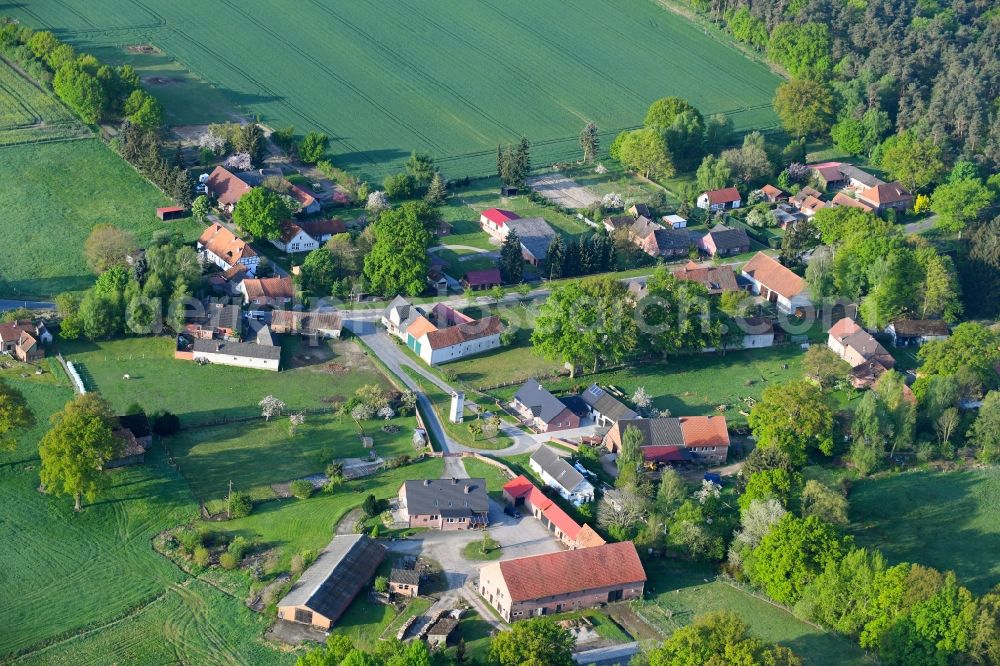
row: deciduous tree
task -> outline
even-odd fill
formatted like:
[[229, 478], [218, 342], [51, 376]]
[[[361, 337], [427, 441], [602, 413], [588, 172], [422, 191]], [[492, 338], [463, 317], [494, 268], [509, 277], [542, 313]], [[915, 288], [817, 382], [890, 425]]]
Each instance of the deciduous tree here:
[[795, 380], [785, 384], [769, 387], [764, 392], [760, 401], [753, 407], [748, 420], [759, 447], [774, 447], [783, 450], [795, 465], [805, 464], [808, 451], [815, 450], [828, 456], [833, 453], [833, 413], [819, 387], [807, 381]]
[[135, 237], [129, 232], [120, 229], [110, 224], [100, 223], [93, 228], [87, 238], [84, 245], [84, 255], [88, 265], [93, 272], [99, 275], [113, 266], [124, 264], [128, 254], [138, 248]]
[[15, 431], [23, 430], [34, 425], [34, 416], [21, 392], [17, 389], [0, 380], [0, 451], [14, 451], [17, 446], [17, 440], [11, 436]]
[[751, 634], [748, 625], [735, 613], [727, 611], [696, 617], [694, 622], [676, 631], [660, 646], [651, 650], [648, 656], [648, 666], [712, 666], [726, 664], [785, 666], [801, 666], [802, 660], [785, 646], [766, 644]]
[[289, 218], [291, 214], [280, 194], [263, 187], [255, 187], [245, 194], [237, 203], [233, 211], [232, 218], [236, 225], [259, 239], [273, 240], [279, 237], [281, 233], [281, 223]]
[[407, 202], [398, 208], [382, 212], [374, 226], [375, 241], [371, 251], [364, 257], [364, 273], [373, 291], [386, 296], [405, 294], [414, 296], [423, 291], [428, 267], [427, 251], [431, 238], [420, 217], [420, 208], [413, 202]]
[[795, 137], [811, 137], [825, 135], [830, 129], [834, 111], [833, 94], [828, 84], [822, 81], [806, 79], [794, 79], [779, 86], [774, 99], [774, 108], [786, 130]]
[[573, 666], [572, 652], [576, 640], [564, 629], [548, 618], [532, 618], [514, 623], [510, 631], [499, 632], [492, 638], [490, 646], [490, 658], [502, 666]]

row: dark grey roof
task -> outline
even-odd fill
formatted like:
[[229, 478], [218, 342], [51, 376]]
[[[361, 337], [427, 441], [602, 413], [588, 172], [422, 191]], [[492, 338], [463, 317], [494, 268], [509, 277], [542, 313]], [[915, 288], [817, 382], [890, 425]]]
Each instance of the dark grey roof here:
[[556, 454], [554, 450], [547, 446], [543, 445], [532, 454], [531, 459], [557, 483], [568, 492], [572, 491], [584, 481], [583, 475], [565, 460]]
[[524, 249], [537, 259], [544, 259], [548, 251], [550, 245], [556, 234], [545, 220], [539, 216], [531, 218], [522, 218], [506, 221], [506, 227], [514, 229]]
[[630, 228], [635, 222], [636, 218], [631, 215], [615, 215], [604, 218], [603, 223], [607, 226], [609, 226], [616, 230], [622, 228]]
[[691, 238], [689, 233], [682, 229], [659, 229], [654, 231], [657, 247], [661, 249], [685, 249], [691, 246]]
[[587, 404], [591, 408], [612, 421], [616, 421], [624, 419], [637, 419], [639, 415], [596, 384], [592, 384], [588, 389], [584, 391], [581, 397]]
[[226, 328], [240, 330], [242, 322], [242, 309], [240, 305], [227, 303], [223, 301], [210, 301], [205, 304], [203, 312], [188, 312], [186, 320], [215, 328]]
[[359, 591], [367, 584], [385, 557], [387, 548], [363, 535], [337, 535], [321, 553], [313, 565], [306, 570], [284, 598], [278, 603], [278, 607], [293, 606], [304, 606], [334, 622], [342, 615]]
[[853, 165], [847, 164], [842, 164], [839, 169], [847, 178], [856, 180], [867, 187], [874, 187], [886, 183], [873, 175]]
[[540, 419], [545, 423], [549, 423], [565, 409], [565, 405], [547, 390], [535, 379], [528, 379], [515, 395], [515, 399], [530, 410], [533, 416]]
[[259, 345], [270, 346], [274, 346], [274, 341], [270, 327], [266, 324], [264, 324], [259, 326], [256, 332], [256, 343]]
[[654, 418], [647, 419], [622, 420], [616, 424], [623, 436], [627, 427], [636, 427], [643, 435], [643, 446], [684, 446], [684, 440], [679, 418]]
[[387, 319], [389, 318], [391, 312], [396, 308], [399, 312], [399, 317], [401, 321], [406, 321], [409, 317], [412, 305], [402, 296], [397, 295], [390, 303], [383, 312], [383, 317]]
[[737, 248], [750, 246], [750, 241], [748, 236], [743, 229], [730, 228], [720, 224], [714, 227], [708, 232], [711, 236], [716, 247], [717, 251], [728, 251]]
[[463, 479], [412, 480], [404, 481], [407, 510], [410, 515], [441, 515], [447, 517], [460, 517], [469, 516], [475, 513], [487, 513], [489, 508], [489, 501], [487, 493], [485, 479], [481, 478]]
[[210, 340], [194, 339], [193, 352], [198, 353], [220, 354], [240, 357], [255, 358], [271, 360], [280, 360], [281, 354], [281, 347], [264, 345], [246, 342], [231, 342], [219, 340]]
[[412, 585], [418, 586], [420, 581], [420, 573], [414, 569], [396, 568], [392, 568], [390, 575], [390, 582]]
[[651, 212], [647, 204], [643, 203], [635, 203], [633, 207], [637, 216], [650, 218], [652, 217]]
[[140, 438], [148, 436], [152, 434], [151, 427], [147, 415], [142, 412], [134, 414], [119, 416], [118, 420], [121, 427], [131, 431], [136, 438]]
[[582, 417], [586, 416], [589, 410], [585, 401], [580, 396], [561, 396], [559, 399], [571, 412], [578, 416]]
[[442, 617], [428, 630], [428, 635], [439, 636], [449, 636], [459, 624], [459, 620], [452, 617]]

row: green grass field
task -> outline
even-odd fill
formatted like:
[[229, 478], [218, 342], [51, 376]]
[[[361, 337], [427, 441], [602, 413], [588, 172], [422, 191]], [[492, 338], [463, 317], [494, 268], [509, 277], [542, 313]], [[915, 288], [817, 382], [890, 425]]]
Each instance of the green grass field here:
[[84, 262], [83, 245], [92, 228], [99, 223], [107, 223], [134, 233], [140, 244], [148, 241], [155, 230], [167, 228], [179, 229], [191, 238], [197, 237], [197, 225], [189, 219], [166, 224], [156, 219], [155, 208], [170, 202], [99, 139], [0, 147], [0, 207], [4, 212], [0, 219], [0, 278], [6, 297], [46, 297], [68, 290], [82, 290], [93, 284], [95, 278]]
[[87, 136], [89, 132], [51, 92], [43, 89], [9, 65], [6, 61], [0, 58], [0, 147], [24, 143], [56, 141]]
[[717, 611], [734, 611], [749, 625], [752, 633], [765, 641], [781, 643], [800, 655], [807, 666], [832, 666], [855, 665], [874, 663], [849, 639], [827, 632], [801, 621], [789, 612], [739, 589], [715, 580], [715, 574], [706, 568], [696, 568], [667, 561], [655, 561], [644, 564], [649, 580], [646, 587], [648, 601], [638, 607], [641, 616], [668, 634], [690, 623], [695, 617]]
[[[26, 2], [5, 9], [33, 27], [50, 27], [82, 49], [150, 43], [216, 88], [241, 109], [274, 126], [293, 124], [301, 130], [327, 131], [339, 163], [379, 178], [397, 167], [413, 149], [430, 151], [450, 177], [492, 173], [497, 143], [526, 136], [534, 142], [533, 159], [536, 166], [579, 157], [578, 132], [589, 119], [599, 124], [606, 147], [619, 129], [640, 124], [649, 102], [666, 95], [685, 96], [705, 114], [730, 113], [738, 129], [773, 126], [776, 122], [770, 103], [779, 79], [764, 66], [745, 57], [737, 49], [650, 1], [615, 4], [592, 0], [557, 3], [479, 1], [464, 3], [406, 0], [383, 13], [377, 4], [313, 2], [277, 7], [265, 4], [246, 6], [227, 0], [209, 9], [194, 0], [155, 4], [101, 0], [74, 7], [62, 3]], [[185, 121], [200, 119], [195, 112], [183, 112]], [[246, 55], [246, 44], [254, 44], [253, 56]], [[208, 103], [205, 120], [215, 111]]]
[[1000, 469], [995, 468], [956, 472], [917, 471], [855, 481], [849, 495], [852, 532], [859, 545], [878, 547], [893, 562], [907, 561], [934, 567], [942, 571], [954, 570], [962, 582], [977, 594], [982, 594], [1000, 582], [1000, 563], [996, 556], [1000, 548]]

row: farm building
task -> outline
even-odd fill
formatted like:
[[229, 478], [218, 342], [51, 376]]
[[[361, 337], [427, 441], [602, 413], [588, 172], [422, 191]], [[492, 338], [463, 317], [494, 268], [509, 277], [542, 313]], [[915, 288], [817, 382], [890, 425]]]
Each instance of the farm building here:
[[414, 597], [419, 596], [420, 579], [421, 579], [419, 571], [411, 567], [395, 567], [391, 569], [389, 580], [389, 590], [391, 594], [408, 597]]
[[697, 241], [697, 246], [711, 256], [725, 257], [744, 253], [750, 251], [750, 240], [744, 229], [731, 228], [718, 223]]
[[423, 527], [447, 531], [486, 528], [489, 523], [489, 501], [484, 478], [461, 479], [451, 478], [431, 480], [408, 480], [402, 484], [397, 494], [398, 505], [402, 517], [410, 527]]
[[484, 231], [495, 238], [502, 240], [507, 234], [506, 224], [510, 221], [520, 219], [520, 216], [513, 212], [496, 208], [491, 208], [482, 212], [480, 218], [480, 224]]
[[540, 432], [548, 432], [579, 427], [580, 419], [572, 410], [547, 390], [535, 379], [528, 379], [514, 396], [511, 406], [530, 426]]
[[698, 196], [696, 204], [698, 208], [711, 211], [741, 208], [741, 195], [736, 187], [730, 187], [721, 189], [703, 192]]
[[[537, 266], [545, 259], [550, 245], [556, 234], [545, 220], [540, 217], [522, 218], [507, 221], [505, 228], [509, 230], [514, 229], [520, 241], [524, 260], [533, 265]], [[502, 236], [506, 239], [506, 231]]]
[[479, 592], [497, 611], [505, 621], [511, 622], [533, 616], [559, 613], [642, 597], [646, 575], [632, 542], [619, 542], [587, 548], [512, 559], [486, 565], [480, 569]]
[[542, 445], [530, 456], [529, 465], [548, 487], [553, 488], [565, 499], [577, 505], [593, 501], [595, 490], [593, 485], [575, 468], [548, 446]]
[[160, 207], [156, 208], [156, 214], [157, 218], [163, 221], [170, 221], [183, 218], [186, 214], [186, 209], [182, 206], [168, 206], [166, 207]]
[[46, 356], [44, 346], [52, 342], [52, 335], [47, 330], [44, 323], [35, 324], [29, 320], [19, 320], [0, 324], [0, 353], [8, 354], [22, 362], [33, 362]]
[[644, 457], [648, 462], [693, 462], [713, 465], [724, 464], [727, 458], [730, 441], [725, 416], [689, 416], [676, 418], [672, 417], [663, 418], [620, 420], [605, 435], [603, 445], [611, 454], [620, 452], [626, 428], [634, 427], [641, 433], [643, 440], [641, 446]]
[[467, 289], [476, 290], [485, 290], [500, 285], [502, 281], [500, 271], [496, 268], [491, 269], [468, 271], [462, 281], [463, 286]]
[[661, 219], [666, 226], [675, 229], [687, 228], [687, 220], [679, 215], [672, 214], [670, 215], [664, 215]]
[[294, 286], [291, 277], [286, 276], [282, 277], [256, 278], [247, 278], [240, 283], [239, 290], [243, 295], [245, 303], [250, 306], [273, 307], [278, 307], [290, 304], [294, 296]]
[[321, 629], [330, 629], [346, 610], [357, 595], [368, 583], [385, 557], [386, 548], [364, 535], [336, 535], [313, 564], [304, 572], [285, 597], [278, 602], [278, 617], [282, 620], [315, 626]]
[[697, 263], [689, 261], [684, 268], [673, 271], [673, 275], [680, 280], [688, 280], [700, 283], [707, 289], [710, 295], [716, 295], [726, 292], [734, 292], [739, 290], [735, 273], [729, 266], [715, 266], [701, 267]]
[[197, 241], [197, 248], [201, 259], [214, 264], [227, 272], [237, 267], [243, 267], [239, 270], [244, 271], [246, 275], [253, 276], [259, 263], [260, 258], [250, 245], [219, 224], [214, 224], [207, 227]]
[[502, 325], [498, 317], [493, 316], [475, 320], [442, 303], [437, 304], [429, 311], [425, 313], [401, 297], [396, 297], [384, 311], [381, 320], [389, 332], [399, 338], [424, 361], [430, 365], [437, 365], [494, 349], [499, 348]]
[[899, 347], [914, 345], [919, 346], [927, 342], [944, 339], [950, 336], [950, 331], [947, 323], [941, 320], [915, 320], [899, 319], [892, 322], [886, 327], [885, 332], [892, 337], [893, 345]]
[[771, 257], [759, 251], [742, 269], [742, 276], [750, 282], [753, 293], [774, 304], [784, 313], [795, 313], [811, 309], [812, 303], [808, 295], [806, 281]]
[[114, 435], [120, 442], [121, 448], [120, 455], [103, 465], [104, 470], [144, 463], [144, 453], [152, 446], [152, 430], [147, 416], [140, 412], [135, 414], [121, 416], [117, 418], [118, 426], [114, 431]]
[[580, 396], [587, 405], [597, 426], [609, 426], [620, 420], [628, 420], [635, 419], [640, 416], [597, 384], [593, 384]]
[[252, 186], [239, 176], [220, 165], [213, 170], [206, 182], [206, 186], [209, 192], [216, 200], [220, 208], [230, 213], [242, 196], [251, 190]]
[[869, 387], [884, 373], [895, 366], [895, 360], [879, 342], [848, 316], [835, 323], [829, 330], [827, 344], [830, 349], [852, 367], [851, 376], [851, 384], [857, 388]]
[[905, 211], [913, 206], [914, 196], [898, 182], [880, 184], [857, 193], [857, 197], [859, 201], [871, 207], [877, 213], [889, 210]]
[[342, 321], [339, 315], [333, 312], [311, 312], [287, 310], [276, 310], [272, 312], [271, 329], [275, 334], [283, 335], [296, 334], [309, 338], [324, 339], [335, 339], [340, 337], [342, 329]]
[[860, 209], [869, 212], [873, 212], [874, 211], [873, 207], [841, 191], [842, 192], [837, 192], [831, 201], [831, 206], [845, 206]]
[[244, 342], [238, 342], [210, 339], [195, 339], [191, 349], [191, 360], [198, 362], [277, 371], [280, 369], [281, 347], [272, 345]]
[[525, 476], [521, 475], [503, 485], [502, 494], [504, 499], [510, 506], [522, 508], [536, 519], [563, 544], [571, 549], [589, 548], [602, 545], [606, 542], [588, 525], [579, 525], [551, 499], [535, 486]]

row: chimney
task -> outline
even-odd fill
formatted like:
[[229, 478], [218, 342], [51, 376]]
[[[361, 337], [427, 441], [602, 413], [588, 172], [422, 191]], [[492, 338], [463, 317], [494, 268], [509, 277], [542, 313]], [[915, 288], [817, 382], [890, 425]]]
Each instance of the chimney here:
[[426, 486], [430, 486], [431, 482], [430, 479], [426, 479], [423, 481], [423, 485]]
[[466, 485], [464, 488], [464, 493], [466, 494], [470, 494], [472, 487], [471, 485]]

